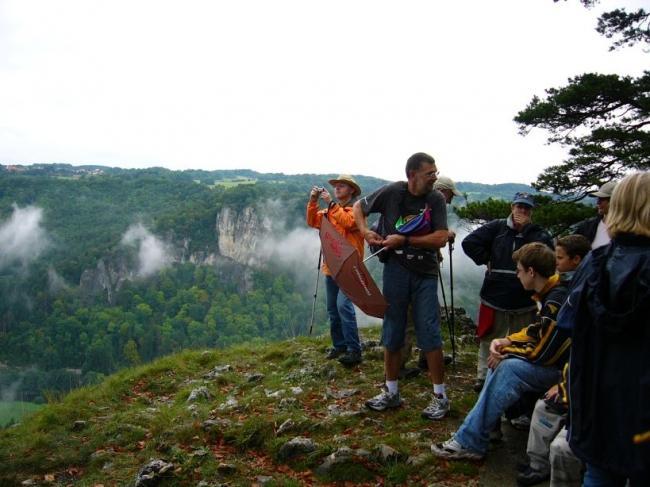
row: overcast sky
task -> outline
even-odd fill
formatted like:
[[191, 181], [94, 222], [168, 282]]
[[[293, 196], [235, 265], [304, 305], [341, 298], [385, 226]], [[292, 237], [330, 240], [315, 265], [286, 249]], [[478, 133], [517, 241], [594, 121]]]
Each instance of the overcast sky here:
[[403, 179], [404, 162], [411, 153], [424, 150], [435, 157], [441, 172], [459, 181], [530, 183], [543, 168], [562, 159], [563, 151], [546, 145], [543, 131], [521, 137], [512, 119], [536, 95], [543, 95], [545, 88], [564, 85], [569, 77], [590, 71], [639, 75], [648, 65], [648, 56], [639, 47], [608, 53], [609, 42], [594, 31], [599, 12], [622, 6], [636, 9], [649, 1], [602, 1], [597, 9], [587, 10], [577, 0], [555, 3], [551, 0], [397, 1], [234, 0], [230, 1], [0, 0], [0, 164], [57, 162], [119, 166], [218, 169], [248, 168], [263, 172], [339, 172], [370, 175], [392, 180]]

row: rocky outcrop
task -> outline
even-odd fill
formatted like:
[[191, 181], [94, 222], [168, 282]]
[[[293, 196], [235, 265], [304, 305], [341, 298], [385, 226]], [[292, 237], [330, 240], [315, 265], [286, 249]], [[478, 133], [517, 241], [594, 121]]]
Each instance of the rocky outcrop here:
[[174, 466], [173, 464], [160, 459], [152, 459], [151, 461], [141, 468], [136, 477], [135, 487], [148, 487], [158, 485], [164, 477], [169, 477], [173, 475], [173, 470]]
[[216, 228], [218, 236], [218, 248], [221, 255], [248, 266], [258, 266], [264, 263], [265, 257], [259, 253], [262, 241], [271, 235], [271, 221], [263, 216], [253, 207], [246, 207], [240, 211], [236, 211], [229, 208], [223, 208], [216, 217]]
[[[181, 239], [172, 233], [168, 233], [164, 238], [166, 242], [177, 242], [169, 247], [168, 263], [189, 263], [213, 267], [222, 281], [231, 284], [245, 293], [252, 289], [252, 278], [253, 268], [261, 266], [267, 261], [268, 257], [261, 249], [262, 244], [271, 236], [271, 222], [268, 217], [264, 217], [253, 207], [246, 207], [240, 211], [225, 207], [218, 213], [215, 224], [217, 236], [216, 251], [209, 248], [191, 251], [191, 240], [186, 237]], [[113, 306], [117, 294], [126, 282], [138, 278], [138, 265], [137, 258], [132, 252], [120, 250], [99, 260], [95, 268], [87, 269], [82, 273], [79, 285], [81, 294], [89, 299], [101, 298]]]
[[295, 437], [283, 445], [278, 452], [278, 457], [285, 461], [299, 455], [312, 452], [316, 450], [316, 444], [312, 439], [303, 437]]
[[109, 304], [115, 304], [115, 298], [117, 293], [123, 286], [125, 282], [135, 278], [135, 268], [129, 260], [126, 254], [118, 254], [100, 258], [95, 269], [87, 269], [82, 273], [79, 284], [82, 295], [93, 298], [104, 297]]

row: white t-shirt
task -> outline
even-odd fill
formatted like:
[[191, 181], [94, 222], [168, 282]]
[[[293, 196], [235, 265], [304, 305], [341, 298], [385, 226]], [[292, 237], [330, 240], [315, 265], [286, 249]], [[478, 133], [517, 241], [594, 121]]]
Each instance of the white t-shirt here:
[[598, 225], [595, 237], [591, 245], [592, 250], [597, 248], [601, 246], [609, 244], [611, 239], [607, 231], [607, 226], [605, 222], [601, 219]]

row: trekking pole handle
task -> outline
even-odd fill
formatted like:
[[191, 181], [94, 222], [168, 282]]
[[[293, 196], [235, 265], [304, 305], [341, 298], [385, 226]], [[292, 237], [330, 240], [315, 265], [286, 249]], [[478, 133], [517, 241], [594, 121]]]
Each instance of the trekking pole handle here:
[[368, 260], [377, 255], [381, 252], [388, 249], [386, 248], [388, 247], [384, 247], [382, 248], [376, 252], [373, 253], [367, 257], [361, 262], [365, 263]]

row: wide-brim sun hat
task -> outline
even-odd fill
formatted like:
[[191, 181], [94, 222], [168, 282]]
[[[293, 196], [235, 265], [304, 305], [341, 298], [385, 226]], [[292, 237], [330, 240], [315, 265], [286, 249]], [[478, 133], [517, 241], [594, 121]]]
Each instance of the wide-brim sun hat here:
[[338, 183], [343, 183], [348, 185], [353, 188], [354, 192], [353, 197], [361, 194], [361, 188], [351, 175], [341, 174], [337, 178], [329, 180], [329, 184], [333, 186]]

